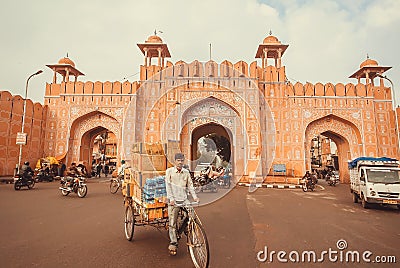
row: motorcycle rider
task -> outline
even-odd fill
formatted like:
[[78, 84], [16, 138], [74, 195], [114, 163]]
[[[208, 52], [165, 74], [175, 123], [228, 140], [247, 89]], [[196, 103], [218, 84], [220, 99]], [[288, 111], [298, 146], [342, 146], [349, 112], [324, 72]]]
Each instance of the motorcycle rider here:
[[75, 177], [79, 176], [80, 174], [80, 173], [77, 167], [75, 162], [73, 162], [69, 168], [67, 174], [69, 176], [73, 178], [68, 179], [68, 176], [67, 179], [67, 183], [68, 181], [67, 187], [72, 188]]
[[307, 170], [305, 174], [302, 178], [302, 179], [306, 179], [307, 181], [307, 185], [312, 185], [314, 183], [311, 173]]
[[213, 165], [210, 164], [202, 173], [206, 175], [206, 184], [207, 184], [219, 177], [223, 175], [225, 171], [223, 167], [220, 167], [216, 169]]
[[329, 166], [327, 173], [327, 177], [328, 179], [334, 176], [333, 169], [330, 167]]
[[87, 177], [88, 174], [87, 169], [85, 165], [81, 163], [81, 164], [78, 165], [77, 168], [79, 172], [80, 175], [86, 177]]
[[29, 161], [25, 161], [21, 168], [20, 173], [21, 177], [23, 181], [23, 182], [27, 182], [30, 178], [31, 179], [34, 172], [33, 171], [29, 164], [30, 164]]

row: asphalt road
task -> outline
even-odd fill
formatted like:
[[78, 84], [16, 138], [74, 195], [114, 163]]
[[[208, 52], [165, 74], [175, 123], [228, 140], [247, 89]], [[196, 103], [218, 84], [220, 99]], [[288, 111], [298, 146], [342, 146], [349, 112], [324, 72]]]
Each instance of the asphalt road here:
[[[196, 208], [206, 231], [210, 246], [210, 267], [366, 267], [366, 262], [330, 261], [327, 256], [320, 262], [312, 263], [308, 261], [296, 262], [289, 260], [289, 253], [295, 259], [294, 250], [300, 253], [300, 259], [303, 251], [315, 251], [318, 259], [322, 251], [335, 250], [345, 256], [347, 251], [372, 251], [371, 259], [378, 255], [393, 256], [400, 262], [400, 214], [397, 209], [385, 208], [363, 209], [360, 204], [352, 203], [347, 184], [333, 187], [323, 185], [314, 192], [303, 193], [300, 189], [268, 189], [262, 188], [252, 193], [248, 192], [246, 187], [237, 187], [215, 202]], [[135, 227], [134, 241], [130, 242], [124, 238], [123, 222], [124, 214], [123, 199], [120, 193], [113, 195], [109, 193], [108, 184], [97, 180], [88, 181], [88, 196], [82, 199], [74, 194], [64, 197], [58, 189], [58, 182], [36, 184], [33, 190], [15, 191], [11, 184], [0, 184], [0, 267], [193, 267], [183, 240], [180, 244], [178, 255], [174, 257], [169, 256], [167, 251], [168, 241], [167, 231], [148, 227]], [[266, 251], [270, 255], [271, 251], [285, 251], [288, 262], [284, 263], [277, 258], [277, 253], [270, 258], [263, 260]], [[368, 263], [368, 267], [396, 267], [394, 263], [390, 264]], [[336, 243], [340, 240], [347, 242], [347, 247], [339, 251]], [[213, 193], [202, 193], [199, 198], [211, 201]]]
[[[265, 254], [260, 254], [260, 267], [394, 267], [399, 267], [400, 259], [400, 214], [398, 208], [385, 208], [377, 206], [372, 209], [363, 209], [360, 203], [356, 204], [352, 202], [349, 185], [339, 185], [335, 187], [328, 186], [322, 181], [316, 191], [304, 193], [300, 190], [259, 190], [247, 196], [247, 205], [250, 213], [256, 239], [255, 252], [268, 252], [268, 256], [265, 260]], [[308, 262], [308, 254], [304, 255], [306, 261], [302, 262], [302, 252], [316, 252], [316, 261]], [[271, 258], [268, 257], [272, 251], [283, 251], [287, 254], [281, 259], [287, 260], [287, 263], [278, 260], [277, 253]], [[376, 263], [375, 257], [382, 257], [381, 260], [396, 257], [397, 263]], [[359, 253], [360, 262], [353, 262], [352, 253], [356, 251]], [[368, 255], [365, 262], [362, 258], [362, 254], [366, 251], [371, 251], [373, 255]], [[296, 253], [290, 256], [291, 251], [299, 253], [300, 262], [296, 260]], [[332, 252], [331, 259], [328, 255], [330, 248]], [[323, 251], [327, 251], [326, 255], [322, 255]], [[347, 256], [349, 261], [345, 261]]]

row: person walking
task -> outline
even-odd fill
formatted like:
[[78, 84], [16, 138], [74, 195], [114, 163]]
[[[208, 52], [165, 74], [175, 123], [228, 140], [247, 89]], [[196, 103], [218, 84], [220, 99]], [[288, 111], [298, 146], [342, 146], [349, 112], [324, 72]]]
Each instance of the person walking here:
[[127, 165], [125, 161], [126, 160], [122, 160], [121, 163], [121, 165], [118, 169], [118, 173], [117, 173], [119, 178], [120, 178], [122, 182], [124, 178], [124, 172], [127, 167]]
[[61, 177], [65, 177], [64, 176], [66, 169], [67, 168], [65, 163], [63, 162], [59, 163], [61, 164], [59, 176]]
[[176, 255], [178, 244], [176, 231], [177, 227], [177, 219], [179, 210], [182, 205], [189, 202], [188, 197], [188, 193], [189, 191], [195, 202], [199, 202], [199, 199], [196, 194], [193, 185], [190, 174], [188, 170], [183, 168], [185, 158], [182, 153], [177, 153], [174, 158], [175, 166], [167, 169], [165, 178], [166, 182], [166, 189], [168, 202], [169, 230], [170, 243], [168, 249], [171, 255]]

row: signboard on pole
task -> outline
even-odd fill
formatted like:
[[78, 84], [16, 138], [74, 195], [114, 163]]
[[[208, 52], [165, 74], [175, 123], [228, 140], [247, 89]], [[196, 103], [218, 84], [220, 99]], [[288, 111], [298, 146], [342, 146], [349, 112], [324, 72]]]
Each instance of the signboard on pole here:
[[27, 141], [27, 133], [18, 132], [17, 134], [16, 143], [18, 145], [26, 145]]

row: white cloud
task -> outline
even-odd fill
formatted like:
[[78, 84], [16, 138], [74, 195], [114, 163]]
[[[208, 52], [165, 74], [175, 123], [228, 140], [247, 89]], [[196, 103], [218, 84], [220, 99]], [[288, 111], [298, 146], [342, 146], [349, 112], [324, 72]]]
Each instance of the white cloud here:
[[81, 80], [88, 81], [114, 81], [129, 77], [129, 81], [138, 80], [139, 65], [143, 63], [143, 57], [136, 44], [144, 42], [155, 29], [163, 31], [160, 35], [168, 45], [172, 56], [171, 61], [183, 60], [189, 62], [196, 60], [205, 61], [209, 59], [209, 44], [212, 43], [212, 59], [218, 62], [225, 60], [253, 62], [257, 48], [270, 31], [283, 43], [290, 45], [282, 60], [289, 78], [303, 82], [357, 82], [348, 78], [366, 57], [367, 53], [382, 65], [394, 67], [386, 74], [400, 87], [399, 63], [400, 55], [396, 50], [399, 39], [400, 19], [397, 15], [400, 5], [400, 1], [394, 0], [289, 0], [285, 1], [277, 0], [195, 0], [103, 1], [45, 0], [39, 1], [3, 0], [0, 15], [2, 41], [0, 45], [0, 90], [8, 90], [15, 94], [24, 94], [26, 78], [41, 67], [45, 73], [30, 80], [29, 97], [42, 103], [46, 82], [52, 82], [52, 72], [44, 65], [55, 63], [67, 53], [85, 75]]

